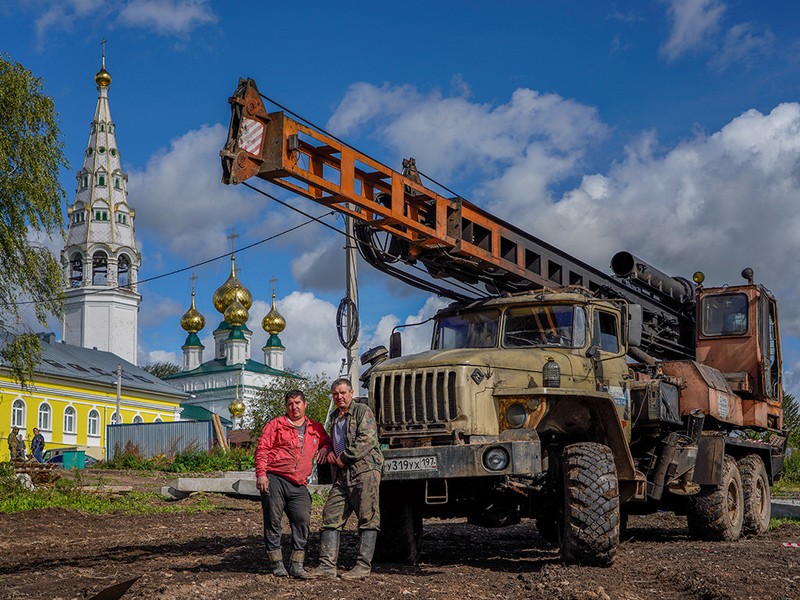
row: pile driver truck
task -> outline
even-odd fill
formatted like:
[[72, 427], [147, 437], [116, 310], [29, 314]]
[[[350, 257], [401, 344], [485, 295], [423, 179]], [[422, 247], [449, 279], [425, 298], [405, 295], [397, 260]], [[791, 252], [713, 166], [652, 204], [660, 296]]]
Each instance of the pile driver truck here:
[[221, 153], [224, 184], [236, 184], [258, 177], [355, 219], [358, 249], [369, 264], [408, 283], [454, 300], [435, 315], [430, 351], [403, 356], [400, 334], [394, 333], [389, 345], [362, 354], [367, 401], [376, 415], [385, 457], [381, 493], [381, 552], [386, 559], [413, 561], [419, 556], [423, 519], [463, 517], [480, 526], [500, 528], [531, 517], [544, 540], [558, 545], [565, 562], [608, 566], [613, 562], [628, 515], [670, 510], [686, 515], [691, 536], [725, 541], [766, 531], [770, 517], [770, 485], [780, 477], [788, 438], [782, 422], [781, 351], [776, 298], [745, 268], [741, 284], [705, 288], [701, 271], [689, 279], [669, 276], [627, 251], [611, 258], [610, 276], [458, 197], [447, 197], [423, 184], [412, 158], [404, 162], [403, 172], [393, 170], [329, 134], [280, 111], [269, 113], [253, 79], [241, 79], [232, 97], [229, 135]]

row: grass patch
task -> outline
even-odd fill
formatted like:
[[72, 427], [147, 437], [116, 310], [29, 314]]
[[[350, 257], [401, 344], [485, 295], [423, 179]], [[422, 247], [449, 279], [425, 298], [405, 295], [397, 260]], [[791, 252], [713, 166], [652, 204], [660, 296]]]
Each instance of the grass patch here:
[[60, 508], [94, 514], [107, 514], [119, 511], [126, 514], [152, 514], [207, 511], [215, 508], [206, 495], [198, 494], [191, 503], [170, 503], [154, 493], [132, 492], [126, 495], [114, 496], [91, 493], [82, 488], [82, 480], [78, 473], [74, 479], [69, 480], [63, 479], [48, 487], [41, 486], [31, 490], [17, 479], [11, 463], [0, 464], [0, 513], [14, 513], [31, 510], [51, 508]]
[[800, 524], [800, 523], [797, 519], [785, 518], [774, 518], [770, 520], [769, 527], [770, 531], [786, 526], [791, 525], [796, 525]]

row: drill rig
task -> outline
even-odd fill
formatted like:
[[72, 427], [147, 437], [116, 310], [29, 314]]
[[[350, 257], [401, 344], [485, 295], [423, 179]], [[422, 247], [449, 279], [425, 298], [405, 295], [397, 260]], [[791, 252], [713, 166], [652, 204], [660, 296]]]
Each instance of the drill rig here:
[[380, 550], [386, 559], [413, 561], [419, 556], [423, 519], [461, 517], [485, 527], [505, 526], [533, 517], [543, 540], [558, 544], [566, 562], [611, 565], [628, 515], [666, 509], [686, 514], [691, 535], [727, 541], [766, 531], [770, 516], [770, 485], [780, 477], [788, 436], [783, 429], [780, 339], [776, 298], [745, 269], [741, 286], [704, 287], [700, 271], [691, 280], [669, 276], [626, 251], [611, 258], [612, 277], [458, 197], [446, 197], [422, 184], [412, 158], [399, 173], [338, 139], [280, 111], [268, 113], [254, 81], [242, 79], [230, 101], [232, 113], [227, 142], [221, 152], [224, 184], [236, 184], [258, 177], [355, 219], [358, 249], [369, 264], [412, 285], [455, 301], [436, 315], [431, 350], [403, 357], [399, 333], [393, 334], [389, 350], [382, 346], [364, 353], [366, 398], [376, 417], [386, 460], [382, 476]]

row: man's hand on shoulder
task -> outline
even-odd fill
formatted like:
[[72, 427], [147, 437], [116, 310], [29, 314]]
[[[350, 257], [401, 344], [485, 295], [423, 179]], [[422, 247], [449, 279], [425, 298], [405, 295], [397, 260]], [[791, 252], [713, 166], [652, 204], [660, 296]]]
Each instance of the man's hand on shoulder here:
[[261, 476], [257, 477], [256, 488], [261, 492], [268, 492], [269, 482], [268, 478], [265, 474], [265, 476]]

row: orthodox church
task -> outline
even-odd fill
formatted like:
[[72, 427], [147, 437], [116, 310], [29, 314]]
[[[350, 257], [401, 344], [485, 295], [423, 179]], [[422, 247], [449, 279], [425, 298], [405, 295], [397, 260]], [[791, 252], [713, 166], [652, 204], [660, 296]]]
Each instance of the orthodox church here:
[[191, 306], [181, 318], [180, 325], [188, 333], [183, 347], [183, 362], [181, 372], [166, 378], [168, 382], [179, 387], [190, 396], [183, 406], [197, 406], [234, 421], [243, 415], [247, 406], [254, 400], [259, 389], [276, 377], [295, 377], [284, 370], [284, 347], [279, 336], [287, 324], [277, 309], [273, 280], [272, 307], [262, 321], [262, 328], [270, 335], [263, 349], [263, 362], [251, 358], [251, 340], [253, 333], [248, 327], [249, 311], [252, 306], [252, 294], [239, 280], [235, 263], [235, 252], [231, 253], [231, 275], [213, 294], [213, 305], [222, 316], [222, 320], [214, 331], [214, 357], [203, 363], [203, 346], [198, 335], [205, 325], [205, 317], [196, 309], [194, 285], [191, 294]]

